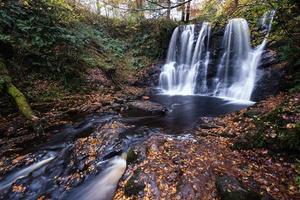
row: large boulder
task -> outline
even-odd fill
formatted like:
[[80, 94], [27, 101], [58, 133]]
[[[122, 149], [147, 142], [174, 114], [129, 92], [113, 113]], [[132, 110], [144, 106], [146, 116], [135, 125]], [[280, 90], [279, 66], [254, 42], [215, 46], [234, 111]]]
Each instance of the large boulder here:
[[142, 112], [148, 114], [155, 115], [159, 114], [163, 114], [168, 110], [165, 107], [158, 103], [152, 102], [147, 100], [147, 101], [136, 100], [128, 103], [129, 108], [133, 110]]

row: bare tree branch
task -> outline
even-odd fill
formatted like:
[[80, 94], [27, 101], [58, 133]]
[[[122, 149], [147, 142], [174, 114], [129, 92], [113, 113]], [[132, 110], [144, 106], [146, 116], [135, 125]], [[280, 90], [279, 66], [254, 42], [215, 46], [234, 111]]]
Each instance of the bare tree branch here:
[[[175, 4], [171, 6], [170, 7], [166, 6], [156, 3], [154, 4], [159, 6], [159, 8], [144, 8], [140, 9], [124, 8], [120, 7], [109, 3], [105, 1], [102, 2], [105, 4], [105, 5], [113, 7], [113, 8], [122, 10], [127, 11], [134, 12], [151, 11], [158, 11], [168, 9], [173, 9], [181, 6], [192, 1], [193, 0], [186, 0], [186, 1], [178, 3], [179, 4]], [[155, 3], [148, 0], [147, 1], [147, 2], [151, 3]]]

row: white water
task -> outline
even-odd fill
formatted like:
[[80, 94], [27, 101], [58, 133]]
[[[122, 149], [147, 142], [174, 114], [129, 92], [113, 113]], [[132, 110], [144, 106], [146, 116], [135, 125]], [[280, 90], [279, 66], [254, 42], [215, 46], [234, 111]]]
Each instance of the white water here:
[[195, 94], [195, 89], [197, 81], [198, 74], [200, 70], [201, 79], [203, 83], [203, 87], [200, 88], [201, 92], [205, 92], [207, 89], [206, 80], [207, 68], [209, 60], [209, 54], [208, 50], [210, 31], [211, 27], [210, 27], [209, 23], [203, 22], [201, 29], [197, 34], [195, 25], [188, 25], [176, 28], [173, 33], [169, 46], [167, 59], [165, 64], [162, 69], [159, 79], [159, 86], [163, 94], [174, 95], [191, 95]]
[[0, 182], [0, 190], [2, 190], [12, 185], [16, 180], [26, 177], [32, 172], [42, 167], [47, 164], [55, 158], [55, 156], [54, 155], [50, 155], [50, 157], [48, 158], [33, 164], [9, 176], [5, 179]]
[[[162, 67], [162, 71], [159, 78], [159, 87], [162, 93], [168, 95], [211, 95], [224, 98], [245, 101], [250, 101], [252, 92], [255, 86], [257, 79], [257, 68], [260, 62], [263, 51], [266, 45], [275, 11], [264, 13], [264, 15], [260, 22], [263, 30], [267, 33], [262, 43], [255, 48], [251, 48], [250, 33], [247, 21], [241, 18], [230, 19], [226, 27], [222, 45], [224, 50], [220, 57], [220, 61], [217, 66], [217, 72], [209, 89], [208, 86], [208, 67], [210, 59], [209, 43], [211, 26], [207, 22], [203, 23], [200, 32], [196, 33], [194, 24], [176, 28], [173, 33], [169, 46], [166, 64]], [[198, 33], [197, 40], [195, 38]]]
[[86, 200], [111, 200], [113, 197], [120, 178], [121, 178], [126, 168], [126, 157], [125, 159], [123, 155], [122, 156], [118, 156], [109, 161], [109, 167], [107, 168], [102, 172], [90, 183], [85, 186], [77, 192], [70, 196], [69, 199]]
[[267, 42], [267, 38], [270, 30], [273, 17], [276, 12], [273, 11], [265, 14], [262, 20], [263, 26], [267, 31], [266, 37], [260, 45], [253, 49], [250, 42], [250, 33], [247, 21], [241, 18], [231, 19], [227, 25], [225, 31], [223, 42], [224, 52], [222, 56], [221, 60], [218, 66], [217, 75], [215, 81], [216, 87], [214, 93], [215, 96], [225, 97], [234, 99], [245, 100], [250, 100], [252, 92], [255, 86], [257, 73], [257, 68], [260, 62], [263, 51]]
[[226, 28], [223, 40], [223, 46], [225, 50], [222, 56], [221, 61], [218, 66], [216, 82], [217, 87], [214, 93], [216, 97], [217, 96], [230, 97], [228, 98], [238, 99], [249, 100], [255, 83], [256, 77], [256, 67], [257, 67], [261, 57], [262, 51], [265, 45], [265, 41], [260, 46], [255, 49], [251, 49], [249, 29], [246, 19], [239, 18], [230, 20]]

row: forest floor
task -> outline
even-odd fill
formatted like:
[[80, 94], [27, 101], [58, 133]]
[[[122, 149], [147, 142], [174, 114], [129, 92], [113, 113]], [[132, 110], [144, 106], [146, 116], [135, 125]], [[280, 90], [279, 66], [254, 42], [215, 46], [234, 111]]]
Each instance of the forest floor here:
[[[276, 199], [299, 199], [299, 189], [296, 182], [295, 177], [299, 175], [297, 160], [300, 155], [292, 151], [282, 151], [279, 146], [253, 145], [259, 143], [269, 143], [265, 140], [276, 139], [280, 134], [277, 130], [294, 130], [300, 118], [299, 109], [300, 93], [280, 93], [243, 110], [217, 118], [202, 118], [206, 124], [200, 124], [187, 135], [168, 135], [162, 131], [151, 135], [142, 142], [132, 147], [136, 158], [129, 163], [126, 171], [119, 184], [115, 199], [220, 199], [216, 186], [216, 179], [225, 175], [234, 177], [243, 183], [245, 187], [265, 196], [269, 195]], [[85, 116], [89, 114], [106, 113], [118, 113], [125, 109], [129, 100], [142, 99], [146, 89], [133, 86], [125, 86], [127, 87], [117, 91], [114, 87], [104, 89], [83, 95], [69, 95], [56, 101], [42, 102], [32, 104], [34, 110], [39, 111], [45, 132], [43, 136], [35, 134], [29, 122], [25, 121], [17, 112], [0, 118], [0, 124], [1, 136], [0, 140], [1, 150], [0, 170], [2, 176], [23, 163], [29, 146], [38, 145], [51, 136], [50, 131], [54, 127], [74, 122], [74, 117]], [[74, 152], [79, 152], [83, 147], [90, 150], [82, 152], [88, 154], [95, 145], [103, 146], [99, 139], [95, 140], [94, 136], [88, 136], [78, 140]], [[264, 119], [275, 113], [277, 119], [285, 122], [277, 129]], [[93, 164], [87, 164], [86, 169], [91, 169]], [[119, 125], [113, 123], [113, 130]], [[24, 192], [23, 188], [14, 192]], [[285, 112], [276, 112], [279, 108]], [[262, 134], [259, 140], [257, 134]]]
[[[274, 97], [271, 97], [251, 107], [238, 112], [221, 117], [208, 120], [209, 127], [203, 128], [199, 127], [188, 138], [177, 137], [163, 134], [153, 135], [140, 146], [134, 149], [137, 155], [145, 154], [141, 160], [137, 159], [136, 163], [130, 164], [125, 174], [115, 197], [115, 199], [136, 199], [136, 197], [144, 199], [221, 199], [217, 194], [216, 183], [217, 177], [225, 176], [233, 176], [240, 180], [248, 188], [261, 194], [268, 195], [267, 199], [271, 199], [270, 195], [275, 199], [299, 199], [299, 189], [296, 184], [295, 179], [297, 172], [295, 161], [300, 155], [272, 150], [265, 148], [254, 148], [237, 149], [234, 145], [248, 134], [256, 134], [257, 128], [252, 116], [247, 114], [255, 112], [256, 116], [262, 118], [278, 108], [280, 106], [285, 106], [286, 109], [292, 110], [289, 117], [294, 120], [299, 121], [300, 114], [296, 112], [296, 108], [299, 104], [300, 94], [289, 95], [282, 93]], [[294, 126], [290, 123], [284, 128], [288, 129]], [[281, 121], [288, 118], [283, 115]], [[246, 141], [246, 143], [251, 143], [251, 141]], [[263, 134], [271, 134], [266, 132]]]

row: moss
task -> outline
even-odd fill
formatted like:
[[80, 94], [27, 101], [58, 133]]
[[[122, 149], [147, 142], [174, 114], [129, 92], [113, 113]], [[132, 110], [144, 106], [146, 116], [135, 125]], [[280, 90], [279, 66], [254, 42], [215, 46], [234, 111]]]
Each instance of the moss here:
[[1, 75], [6, 74], [7, 74], [7, 71], [6, 66], [3, 59], [1, 57], [0, 60], [0, 73]]
[[137, 162], [138, 156], [138, 154], [131, 148], [130, 148], [127, 153], [127, 161], [128, 165], [132, 164]]
[[33, 120], [37, 119], [36, 115], [35, 117], [33, 113], [33, 112], [28, 104], [26, 99], [22, 92], [12, 84], [9, 84], [7, 87], [7, 92], [15, 101], [18, 107], [18, 108], [23, 115], [28, 119]]
[[141, 171], [141, 169], [137, 169], [132, 176], [126, 183], [124, 187], [124, 194], [127, 196], [131, 196], [138, 195], [139, 192], [144, 190], [145, 185], [143, 183], [139, 183], [139, 181], [138, 181]]
[[259, 111], [252, 109], [249, 110], [244, 113], [244, 116], [252, 118], [255, 117], [260, 114]]
[[[246, 140], [239, 140], [234, 144], [234, 148], [237, 149], [259, 148], [263, 147], [275, 150], [294, 152], [300, 151], [300, 121], [290, 121], [289, 119], [285, 120], [282, 116], [295, 116], [299, 111], [297, 107], [293, 109], [289, 108], [289, 102], [287, 99], [284, 103], [264, 116], [261, 116], [261, 114], [251, 113], [245, 113], [246, 116], [252, 116], [253, 121], [256, 127], [256, 132], [252, 135], [247, 136]], [[287, 128], [288, 124], [292, 124], [294, 127]], [[257, 117], [261, 117], [260, 121]]]

